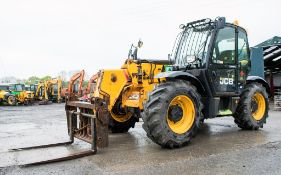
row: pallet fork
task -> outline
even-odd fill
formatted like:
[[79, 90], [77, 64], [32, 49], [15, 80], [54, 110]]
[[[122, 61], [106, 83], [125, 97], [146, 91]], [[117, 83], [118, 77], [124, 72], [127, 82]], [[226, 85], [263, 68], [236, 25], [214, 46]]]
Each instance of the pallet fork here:
[[97, 154], [97, 147], [102, 148], [108, 146], [108, 120], [107, 101], [99, 99], [95, 99], [90, 101], [91, 103], [86, 102], [74, 101], [67, 101], [65, 107], [66, 111], [68, 132], [71, 141], [42, 145], [27, 147], [10, 149], [9, 151], [18, 151], [36, 149], [53, 147], [72, 144], [74, 142], [74, 138], [85, 141], [91, 144], [91, 150], [83, 151], [64, 156], [51, 159], [34, 162], [19, 165], [20, 167], [24, 167], [44, 164], [70, 160], [87, 156]]

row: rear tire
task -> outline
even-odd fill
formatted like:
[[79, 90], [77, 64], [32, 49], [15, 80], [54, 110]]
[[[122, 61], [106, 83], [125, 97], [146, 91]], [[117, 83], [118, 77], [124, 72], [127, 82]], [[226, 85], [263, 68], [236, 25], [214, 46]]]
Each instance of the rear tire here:
[[250, 83], [252, 84], [246, 85], [246, 86], [240, 97], [240, 100], [238, 106], [234, 115], [234, 121], [238, 126], [239, 127], [246, 130], [258, 130], [259, 128], [263, 128], [263, 126], [266, 122], [266, 120], [268, 116], [268, 95], [265, 88], [259, 83]]
[[[145, 104], [145, 110], [142, 116], [144, 122], [143, 127], [146, 132], [148, 137], [153, 141], [161, 146], [165, 148], [176, 148], [184, 146], [190, 142], [192, 138], [196, 135], [197, 131], [200, 126], [200, 122], [203, 118], [202, 111], [203, 106], [201, 101], [201, 97], [197, 91], [195, 86], [193, 86], [190, 82], [182, 80], [174, 80], [176, 81], [166, 82], [161, 84], [156, 87], [151, 93], [148, 100]], [[182, 111], [177, 114], [171, 112], [173, 108], [176, 111]], [[178, 104], [175, 104], [175, 99], [178, 99]], [[180, 106], [181, 109], [177, 108]]]

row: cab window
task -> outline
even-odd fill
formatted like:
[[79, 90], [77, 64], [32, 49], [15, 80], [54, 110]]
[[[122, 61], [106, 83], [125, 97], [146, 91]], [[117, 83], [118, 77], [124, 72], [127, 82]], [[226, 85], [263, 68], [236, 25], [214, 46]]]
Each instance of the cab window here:
[[212, 62], [218, 64], [235, 64], [235, 29], [231, 27], [226, 27], [224, 28], [219, 30], [215, 41], [214, 48], [212, 56]]
[[243, 30], [239, 29], [238, 32], [238, 58], [240, 70], [239, 74], [240, 76], [239, 80], [241, 81], [245, 81], [246, 77], [246, 76], [248, 72], [250, 61], [249, 62], [250, 56], [248, 42], [246, 33]]

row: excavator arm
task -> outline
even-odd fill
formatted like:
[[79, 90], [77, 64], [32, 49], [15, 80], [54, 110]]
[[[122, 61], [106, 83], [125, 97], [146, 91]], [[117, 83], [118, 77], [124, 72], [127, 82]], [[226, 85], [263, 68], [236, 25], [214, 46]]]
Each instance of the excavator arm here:
[[90, 94], [91, 92], [91, 84], [95, 82], [99, 77], [99, 73], [97, 73], [93, 75], [90, 79], [87, 86], [86, 93], [86, 94]]
[[[43, 93], [44, 93], [45, 89], [45, 83], [41, 82], [40, 82], [37, 87], [35, 95], [36, 98], [42, 100], [42, 99], [44, 95]], [[43, 92], [41, 92], [42, 90]]]
[[68, 89], [68, 94], [70, 97], [74, 95], [74, 88], [73, 88], [75, 81], [79, 79], [80, 77], [78, 89], [78, 94], [76, 95], [80, 96], [82, 95], [83, 81], [84, 81], [85, 71], [83, 70], [77, 73], [72, 76], [69, 82]]

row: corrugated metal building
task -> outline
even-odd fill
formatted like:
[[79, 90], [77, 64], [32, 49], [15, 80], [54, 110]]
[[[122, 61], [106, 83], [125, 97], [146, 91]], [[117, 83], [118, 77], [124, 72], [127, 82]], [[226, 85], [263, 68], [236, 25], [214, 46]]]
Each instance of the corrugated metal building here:
[[262, 52], [263, 57], [264, 61], [265, 77], [265, 78], [270, 85], [271, 91], [272, 94], [277, 93], [275, 92], [281, 91], [281, 37], [276, 36], [263, 42], [259, 44], [252, 48], [253, 53], [252, 57], [256, 53], [258, 56], [258, 52]]

